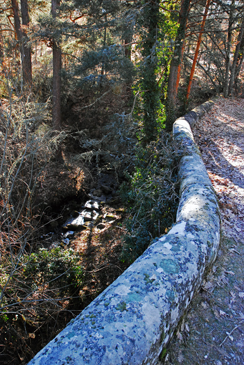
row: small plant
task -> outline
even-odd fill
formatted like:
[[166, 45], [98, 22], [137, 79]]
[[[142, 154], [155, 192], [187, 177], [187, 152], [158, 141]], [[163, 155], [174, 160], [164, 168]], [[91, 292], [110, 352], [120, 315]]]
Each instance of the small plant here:
[[125, 238], [125, 242], [122, 257], [122, 261], [133, 262], [146, 249], [155, 237], [164, 234], [168, 227], [171, 226], [175, 219], [176, 211], [178, 204], [178, 193], [177, 168], [180, 152], [168, 134], [164, 133], [164, 141], [154, 142], [144, 148], [140, 146], [137, 151], [137, 160], [134, 174], [128, 177], [128, 183], [121, 186], [121, 196], [128, 208], [129, 214], [127, 221], [127, 225], [128, 233]]

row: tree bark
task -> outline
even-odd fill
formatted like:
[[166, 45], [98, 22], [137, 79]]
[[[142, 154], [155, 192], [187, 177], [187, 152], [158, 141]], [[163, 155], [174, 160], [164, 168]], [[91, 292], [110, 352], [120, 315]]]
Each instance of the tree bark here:
[[[106, 47], [107, 31], [107, 16], [105, 12], [104, 25], [104, 34], [103, 45], [104, 49]], [[105, 73], [105, 68], [104, 55], [102, 59], [102, 64], [101, 75], [104, 75]]]
[[130, 61], [131, 59], [131, 48], [132, 48], [130, 43], [131, 43], [133, 38], [132, 35], [133, 34], [126, 36], [124, 40], [125, 46], [125, 57], [129, 59]]
[[[32, 83], [32, 79], [31, 58], [31, 51], [29, 47], [25, 45], [25, 38], [26, 34], [25, 33], [21, 28], [21, 24], [19, 14], [19, 8], [17, 0], [11, 0], [14, 18], [14, 22], [15, 30], [20, 47], [21, 58], [22, 70], [23, 83], [24, 87], [30, 87]], [[28, 25], [29, 21], [28, 10], [27, 1], [25, 0], [21, 0], [21, 6], [23, 1], [24, 5], [24, 14], [23, 25]], [[28, 24], [24, 24], [25, 21]]]
[[183, 45], [181, 51], [181, 58], [180, 63], [178, 67], [177, 74], [176, 88], [175, 92], [177, 96], [179, 84], [180, 81], [181, 67], [183, 59], [185, 46], [185, 41], [184, 39]]
[[[26, 42], [28, 39], [25, 30], [22, 30], [23, 38], [24, 38], [23, 47], [24, 58], [22, 68], [23, 66], [23, 76], [24, 84], [31, 86], [32, 84], [32, 70], [31, 51], [31, 47], [26, 44]], [[29, 17], [28, 4], [27, 0], [21, 0], [21, 9], [22, 25], [27, 26], [29, 25]]]
[[242, 21], [241, 28], [239, 33], [236, 47], [234, 55], [233, 64], [232, 64], [230, 80], [229, 87], [229, 94], [232, 95], [233, 93], [233, 88], [234, 80], [236, 79], [237, 75], [237, 71], [238, 57], [240, 53], [241, 47], [242, 42], [243, 44], [244, 32], [244, 18]]
[[0, 62], [2, 62], [4, 58], [3, 42], [2, 30], [2, 26], [0, 23]]
[[224, 85], [224, 97], [227, 97], [229, 92], [229, 81], [230, 63], [230, 56], [232, 37], [232, 32], [233, 18], [233, 14], [234, 10], [235, 0], [232, 0], [230, 9], [229, 22], [227, 37], [226, 54], [226, 67]]
[[21, 58], [22, 76], [23, 82], [24, 84], [23, 71], [23, 62], [24, 58], [22, 40], [22, 36], [20, 20], [19, 13], [19, 9], [18, 4], [16, 0], [11, 0], [12, 7], [14, 19], [14, 25], [17, 41], [18, 39], [20, 50]]
[[236, 64], [236, 71], [234, 81], [234, 86], [237, 91], [237, 85], [238, 77], [240, 72], [244, 57], [244, 36], [241, 41], [240, 49]]
[[181, 6], [179, 20], [179, 26], [177, 34], [175, 41], [175, 47], [173, 57], [171, 61], [169, 78], [168, 83], [168, 89], [166, 103], [166, 130], [170, 131], [172, 130], [172, 126], [174, 122], [176, 117], [175, 105], [177, 93], [176, 92], [177, 81], [178, 69], [180, 65], [181, 61], [182, 48], [184, 43], [186, 26], [188, 15], [190, 3], [191, 0], [181, 0]]
[[143, 26], [146, 31], [145, 37], [143, 41], [142, 55], [144, 59], [142, 68], [141, 69], [141, 86], [143, 91], [142, 95], [144, 116], [143, 114], [143, 142], [145, 145], [151, 141], [156, 139], [158, 134], [157, 115], [159, 107], [160, 90], [159, 89], [156, 78], [157, 57], [155, 45], [157, 38], [157, 31], [159, 16], [159, 1], [157, 0], [150, 3], [144, 9], [145, 13]]
[[241, 41], [240, 49], [239, 54], [237, 59], [236, 68], [235, 83], [239, 75], [241, 68], [244, 57], [244, 36]]
[[193, 79], [195, 68], [196, 65], [200, 47], [202, 35], [204, 30], [206, 20], [209, 7], [210, 3], [210, 0], [207, 0], [204, 14], [198, 39], [197, 46], [195, 52], [194, 58], [191, 70], [190, 77], [188, 85], [186, 97], [186, 101], [188, 101], [190, 93], [192, 81]]
[[[58, 44], [54, 38], [53, 39], [53, 107], [52, 111], [53, 129], [56, 130], [60, 130], [61, 128], [61, 66], [61, 50]], [[54, 19], [57, 15], [57, 9], [60, 4], [60, 0], [52, 0], [52, 4], [51, 13]]]
[[131, 60], [132, 46], [131, 44], [133, 40], [134, 26], [134, 24], [133, 23], [129, 23], [126, 31], [124, 36], [125, 52], [125, 57], [126, 57], [130, 60]]

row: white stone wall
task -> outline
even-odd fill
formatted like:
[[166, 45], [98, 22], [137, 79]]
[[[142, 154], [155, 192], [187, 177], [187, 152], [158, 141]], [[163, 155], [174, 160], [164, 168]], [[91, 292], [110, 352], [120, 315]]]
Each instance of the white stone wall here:
[[62, 365], [66, 364], [75, 365], [129, 365], [156, 364], [159, 355], [170, 339], [193, 295], [200, 285], [206, 268], [213, 263], [216, 256], [220, 238], [220, 222], [217, 198], [211, 184], [197, 147], [194, 142], [190, 126], [210, 108], [213, 103], [208, 102], [175, 121], [173, 134], [177, 140], [184, 145], [184, 154], [180, 162], [181, 196], [177, 216], [177, 222], [167, 234], [149, 247], [122, 275], [101, 294], [51, 342], [41, 351], [34, 358], [28, 365]]

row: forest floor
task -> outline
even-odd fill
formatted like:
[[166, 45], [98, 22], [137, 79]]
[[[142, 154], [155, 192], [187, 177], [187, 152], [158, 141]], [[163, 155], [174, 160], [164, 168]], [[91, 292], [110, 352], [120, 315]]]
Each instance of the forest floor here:
[[195, 296], [176, 334], [170, 344], [163, 365], [213, 364], [218, 365], [228, 364], [233, 365], [244, 364], [244, 269], [243, 265], [244, 259], [244, 100], [236, 98], [225, 99], [219, 98], [212, 110], [199, 121], [193, 131], [195, 140], [199, 147], [207, 170], [219, 200], [222, 225], [222, 236], [221, 243], [217, 258], [211, 270], [207, 275], [200, 290]]

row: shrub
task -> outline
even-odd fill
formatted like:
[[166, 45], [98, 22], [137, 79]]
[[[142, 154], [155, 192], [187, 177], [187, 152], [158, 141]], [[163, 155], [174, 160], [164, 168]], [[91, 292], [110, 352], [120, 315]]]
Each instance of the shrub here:
[[[13, 265], [11, 254], [4, 256], [0, 268], [0, 325], [1, 331], [0, 340], [5, 354], [1, 356], [7, 357], [14, 352], [18, 354], [24, 363], [28, 362], [34, 355], [31, 349], [36, 338], [36, 346], [40, 346], [43, 342], [51, 340], [56, 333], [58, 326], [57, 324], [59, 316], [63, 324], [64, 324], [74, 316], [71, 311], [74, 298], [78, 296], [78, 293], [83, 281], [83, 270], [80, 264], [80, 260], [79, 255], [72, 250], [63, 250], [59, 247], [49, 251], [45, 249], [40, 249], [35, 253], [29, 255], [25, 254], [19, 255], [19, 260]], [[29, 346], [32, 341], [31, 348]]]
[[180, 155], [180, 150], [171, 139], [169, 134], [164, 133], [163, 139], [158, 142], [151, 142], [148, 146], [144, 148], [140, 146], [137, 150], [137, 160], [134, 174], [128, 176], [128, 183], [124, 183], [121, 188], [121, 196], [128, 208], [129, 216], [127, 220], [127, 226], [128, 234], [126, 235], [124, 247], [122, 255], [122, 260], [132, 262], [146, 249], [155, 237], [164, 234], [174, 221], [178, 204], [178, 192], [177, 167]]
[[26, 97], [13, 97], [10, 95], [9, 100], [4, 100], [2, 109], [0, 113], [0, 222], [0, 248], [2, 255], [5, 249], [10, 249], [9, 245], [15, 242], [16, 247], [25, 245], [28, 240], [30, 242], [30, 235], [33, 230], [34, 219], [34, 211], [33, 206], [35, 202], [37, 187], [42, 174], [47, 164], [54, 155], [60, 142], [64, 137], [64, 133], [58, 134], [53, 133], [46, 123], [50, 120], [48, 112], [48, 103], [44, 104], [33, 101]]
[[[53, 133], [48, 125], [50, 120], [48, 112], [48, 104], [38, 103], [26, 95], [16, 96], [10, 91], [8, 99], [2, 101], [0, 116], [0, 256], [1, 260], [0, 269], [0, 319], [1, 337], [0, 342], [5, 345], [6, 352], [12, 347], [17, 347], [17, 343], [23, 339], [29, 339], [28, 332], [31, 328], [37, 330], [44, 322], [48, 323], [56, 313], [63, 309], [63, 298], [74, 293], [74, 288], [81, 279], [79, 267], [76, 263], [75, 255], [71, 253], [55, 251], [45, 251], [30, 254], [34, 249], [39, 219], [35, 206], [38, 187], [42, 182], [40, 178], [48, 163], [56, 153], [59, 143], [64, 137], [64, 133]], [[50, 263], [53, 255], [54, 262]], [[0, 358], [4, 361], [3, 353]], [[25, 342], [21, 348], [25, 348]], [[41, 216], [42, 211], [38, 211]]]
[[[1, 265], [0, 288], [0, 296], [1, 300], [0, 305], [0, 314], [7, 316], [11, 307], [11, 314], [15, 313], [21, 315], [25, 315], [26, 319], [32, 322], [38, 317], [38, 321], [43, 321], [47, 315], [42, 315], [45, 306], [45, 312], [48, 313], [48, 307], [53, 308], [54, 306], [58, 307], [61, 302], [66, 299], [70, 300], [76, 294], [82, 283], [83, 277], [83, 270], [80, 266], [79, 262], [80, 260], [79, 255], [72, 250], [62, 250], [59, 246], [49, 251], [46, 249], [40, 249], [35, 253], [29, 255], [25, 254], [21, 255], [13, 268], [11, 260], [11, 255], [5, 258]], [[27, 308], [31, 308], [30, 315], [26, 315]]]

